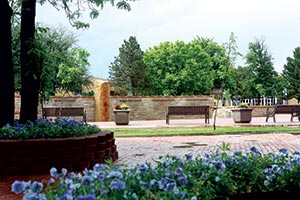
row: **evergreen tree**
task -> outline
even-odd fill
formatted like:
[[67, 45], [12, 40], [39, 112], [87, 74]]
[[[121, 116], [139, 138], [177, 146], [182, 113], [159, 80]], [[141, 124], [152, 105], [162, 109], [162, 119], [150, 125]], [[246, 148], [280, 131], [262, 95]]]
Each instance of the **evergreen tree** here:
[[283, 74], [283, 76], [287, 82], [288, 95], [286, 95], [290, 98], [296, 98], [298, 101], [299, 104], [300, 100], [300, 47], [297, 47], [293, 52], [293, 58], [289, 57], [287, 59], [287, 64], [284, 65]]
[[277, 73], [274, 69], [272, 60], [273, 60], [272, 56], [270, 55], [266, 46], [264, 43], [264, 40], [258, 41], [260, 40], [257, 40], [253, 43], [249, 43], [249, 51], [246, 56], [246, 62], [248, 66], [254, 75], [255, 75], [252, 83], [251, 84], [255, 86], [253, 88], [252, 86], [252, 91], [248, 91], [253, 95], [252, 97], [270, 96], [274, 96], [276, 93], [276, 87], [275, 89]]
[[114, 87], [115, 91], [118, 95], [143, 95], [147, 94], [147, 88], [148, 88], [147, 84], [149, 83], [148, 79], [146, 66], [143, 61], [143, 52], [140, 47], [137, 41], [136, 37], [130, 36], [128, 41], [124, 40], [124, 44], [119, 48], [119, 54], [111, 64], [109, 67], [109, 78], [110, 84]]

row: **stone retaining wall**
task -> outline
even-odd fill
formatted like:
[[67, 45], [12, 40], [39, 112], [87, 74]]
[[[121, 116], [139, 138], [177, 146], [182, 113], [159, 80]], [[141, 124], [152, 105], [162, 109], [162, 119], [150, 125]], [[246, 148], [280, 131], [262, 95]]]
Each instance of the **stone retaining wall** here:
[[[65, 106], [83, 106], [86, 111], [87, 115], [87, 122], [91, 122], [95, 121], [95, 109], [96, 111], [95, 98], [92, 96], [87, 97], [83, 96], [78, 97], [76, 96], [69, 96], [65, 97], [59, 96], [52, 96], [50, 100], [47, 104], [44, 104], [45, 107], [58, 106], [56, 107]], [[21, 98], [18, 94], [15, 98], [15, 118], [19, 118], [21, 102]], [[40, 105], [39, 104], [38, 111], [38, 117], [42, 117], [42, 110]], [[82, 120], [82, 116], [78, 116], [80, 117], [73, 117], [77, 120]]]
[[[210, 113], [211, 117], [213, 112], [214, 100], [212, 96], [147, 96], [122, 96], [111, 96], [110, 103], [111, 101], [111, 106], [110, 119], [114, 121], [114, 113], [112, 112], [115, 105], [118, 104], [124, 103], [128, 104], [131, 110], [130, 115], [130, 120], [159, 120], [166, 119], [166, 111], [168, 106], [172, 106], [183, 105], [187, 106], [191, 105], [209, 105], [212, 109]], [[182, 116], [172, 116], [173, 119], [189, 118], [193, 119], [194, 118], [204, 118], [204, 116]]]

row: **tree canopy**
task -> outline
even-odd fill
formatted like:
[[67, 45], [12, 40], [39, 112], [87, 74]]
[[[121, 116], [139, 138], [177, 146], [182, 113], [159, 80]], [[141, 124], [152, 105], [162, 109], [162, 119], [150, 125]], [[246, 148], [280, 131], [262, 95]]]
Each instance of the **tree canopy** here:
[[140, 46], [137, 41], [136, 37], [130, 36], [128, 40], [124, 40], [124, 42], [119, 49], [119, 54], [111, 64], [109, 67], [109, 80], [115, 91], [119, 95], [143, 95], [147, 94], [148, 88], [148, 79], [147, 70], [145, 65], [143, 61], [143, 56], [144, 52], [141, 50]]
[[220, 87], [220, 82], [219, 76], [222, 70], [224, 72], [226, 62], [227, 59], [224, 46], [218, 44], [211, 39], [198, 37], [197, 38], [187, 43], [182, 41], [170, 42], [164, 42], [154, 47], [147, 50], [144, 55], [144, 61], [147, 66], [150, 77], [151, 89], [153, 95], [193, 95], [210, 94], [212, 89]]
[[283, 76], [286, 80], [287, 84], [286, 83], [287, 92], [287, 96], [291, 98], [296, 98], [300, 103], [300, 47], [298, 47], [294, 49], [293, 53], [293, 57], [289, 57], [287, 58], [287, 62], [284, 66], [283, 72]]

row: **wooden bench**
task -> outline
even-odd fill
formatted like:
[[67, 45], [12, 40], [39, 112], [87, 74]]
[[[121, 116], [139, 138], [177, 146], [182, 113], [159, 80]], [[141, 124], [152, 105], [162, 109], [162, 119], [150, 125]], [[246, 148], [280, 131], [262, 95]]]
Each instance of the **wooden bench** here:
[[202, 105], [200, 106], [168, 106], [166, 113], [166, 124], [169, 124], [169, 116], [172, 115], [204, 115], [205, 119], [205, 123], [209, 123], [209, 106], [207, 105]]
[[292, 122], [294, 117], [298, 117], [299, 122], [300, 120], [300, 104], [288, 105], [283, 105], [279, 104], [281, 105], [277, 105], [273, 108], [268, 108], [266, 114], [266, 122], [268, 122], [268, 119], [271, 117], [273, 117], [273, 121], [276, 122], [275, 115], [276, 114], [291, 114], [291, 118], [290, 121]]
[[70, 117], [81, 116], [83, 117], [83, 121], [86, 122], [86, 112], [84, 109], [84, 107], [44, 107], [43, 109], [42, 107], [42, 112], [43, 118], [52, 117]]

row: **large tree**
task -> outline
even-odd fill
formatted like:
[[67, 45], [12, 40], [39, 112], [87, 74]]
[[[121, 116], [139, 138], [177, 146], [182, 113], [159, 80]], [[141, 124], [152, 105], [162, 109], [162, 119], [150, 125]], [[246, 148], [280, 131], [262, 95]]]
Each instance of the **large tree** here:
[[273, 66], [273, 61], [272, 55], [268, 52], [268, 48], [265, 44], [263, 39], [261, 40], [256, 39], [256, 41], [254, 42], [249, 43], [249, 47], [248, 45], [249, 50], [247, 54], [246, 55], [246, 63], [249, 68], [254, 75], [254, 77], [252, 80], [251, 84], [255, 87], [252, 91], [252, 97], [273, 96], [276, 94], [276, 86], [275, 88], [276, 82], [277, 73], [275, 70]]
[[287, 59], [287, 63], [284, 65], [283, 74], [282, 74], [285, 79], [287, 83], [286, 85], [287, 89], [287, 96], [290, 98], [296, 98], [298, 101], [299, 104], [300, 100], [300, 47], [298, 47], [294, 49], [293, 53], [293, 57], [288, 57]]
[[147, 94], [147, 89], [148, 79], [146, 66], [143, 61], [143, 52], [140, 47], [135, 36], [130, 36], [128, 40], [124, 40], [124, 42], [119, 49], [119, 54], [111, 64], [109, 67], [109, 80], [112, 86], [114, 87], [116, 94], [121, 95], [143, 95]]
[[[64, 27], [49, 27], [39, 24], [36, 28], [34, 45], [35, 43], [35, 51], [39, 66], [41, 67], [39, 94], [40, 103], [42, 104], [50, 99], [50, 96], [55, 94], [58, 90], [66, 92], [73, 92], [80, 93], [84, 87], [87, 87], [91, 85], [90, 77], [88, 73], [88, 68], [89, 64], [87, 60], [89, 55], [85, 50], [77, 46], [77, 39], [74, 33], [65, 29]], [[20, 46], [18, 37], [15, 37], [13, 41], [13, 59], [15, 67], [15, 90], [20, 91], [21, 87], [19, 58]], [[62, 69], [65, 71], [72, 71], [73, 75], [67, 74], [68, 78], [62, 76], [63, 73], [58, 74]], [[18, 26], [13, 28], [14, 35], [19, 35]], [[66, 87], [66, 78], [70, 87]], [[77, 74], [74, 77], [75, 70]]]
[[[21, 105], [20, 122], [23, 123], [27, 121], [32, 121], [36, 120], [37, 116], [38, 102], [38, 93], [40, 82], [40, 77], [42, 70], [37, 59], [34, 41], [36, 4], [36, 0], [22, 0], [21, 19], [21, 79], [22, 83], [21, 92]], [[59, 1], [49, 1], [52, 5], [59, 9], [63, 9], [66, 13], [68, 18], [73, 26], [77, 28], [84, 28], [88, 27], [88, 24], [80, 21], [81, 14], [87, 6], [90, 10], [90, 16], [94, 18], [98, 17], [99, 13], [98, 8], [102, 9], [106, 3], [111, 3], [113, 6], [116, 1], [112, 0], [83, 1], [77, 1], [73, 3], [65, 0], [61, 0]], [[127, 2], [127, 0], [119, 0], [116, 4], [117, 8], [122, 9], [130, 10], [130, 6]], [[38, 2], [42, 3], [46, 2], [45, 0], [41, 0]]]
[[0, 25], [1, 29], [0, 34], [0, 41], [1, 57], [0, 67], [1, 71], [0, 76], [0, 127], [1, 127], [8, 123], [13, 124], [14, 118], [14, 75], [13, 71], [12, 52], [12, 42], [11, 19], [13, 13], [8, 1], [9, 0], [0, 0]]
[[211, 39], [197, 37], [197, 38], [187, 43], [181, 41], [177, 41], [173, 43], [169, 42], [164, 42], [152, 48], [150, 48], [145, 52], [144, 61], [147, 66], [151, 79], [151, 90], [153, 95], [191, 95], [210, 94], [211, 90], [215, 88], [215, 87], [220, 88], [221, 82], [218, 78], [222, 73], [224, 77], [224, 72], [227, 58], [226, 56], [224, 47], [218, 44]]

